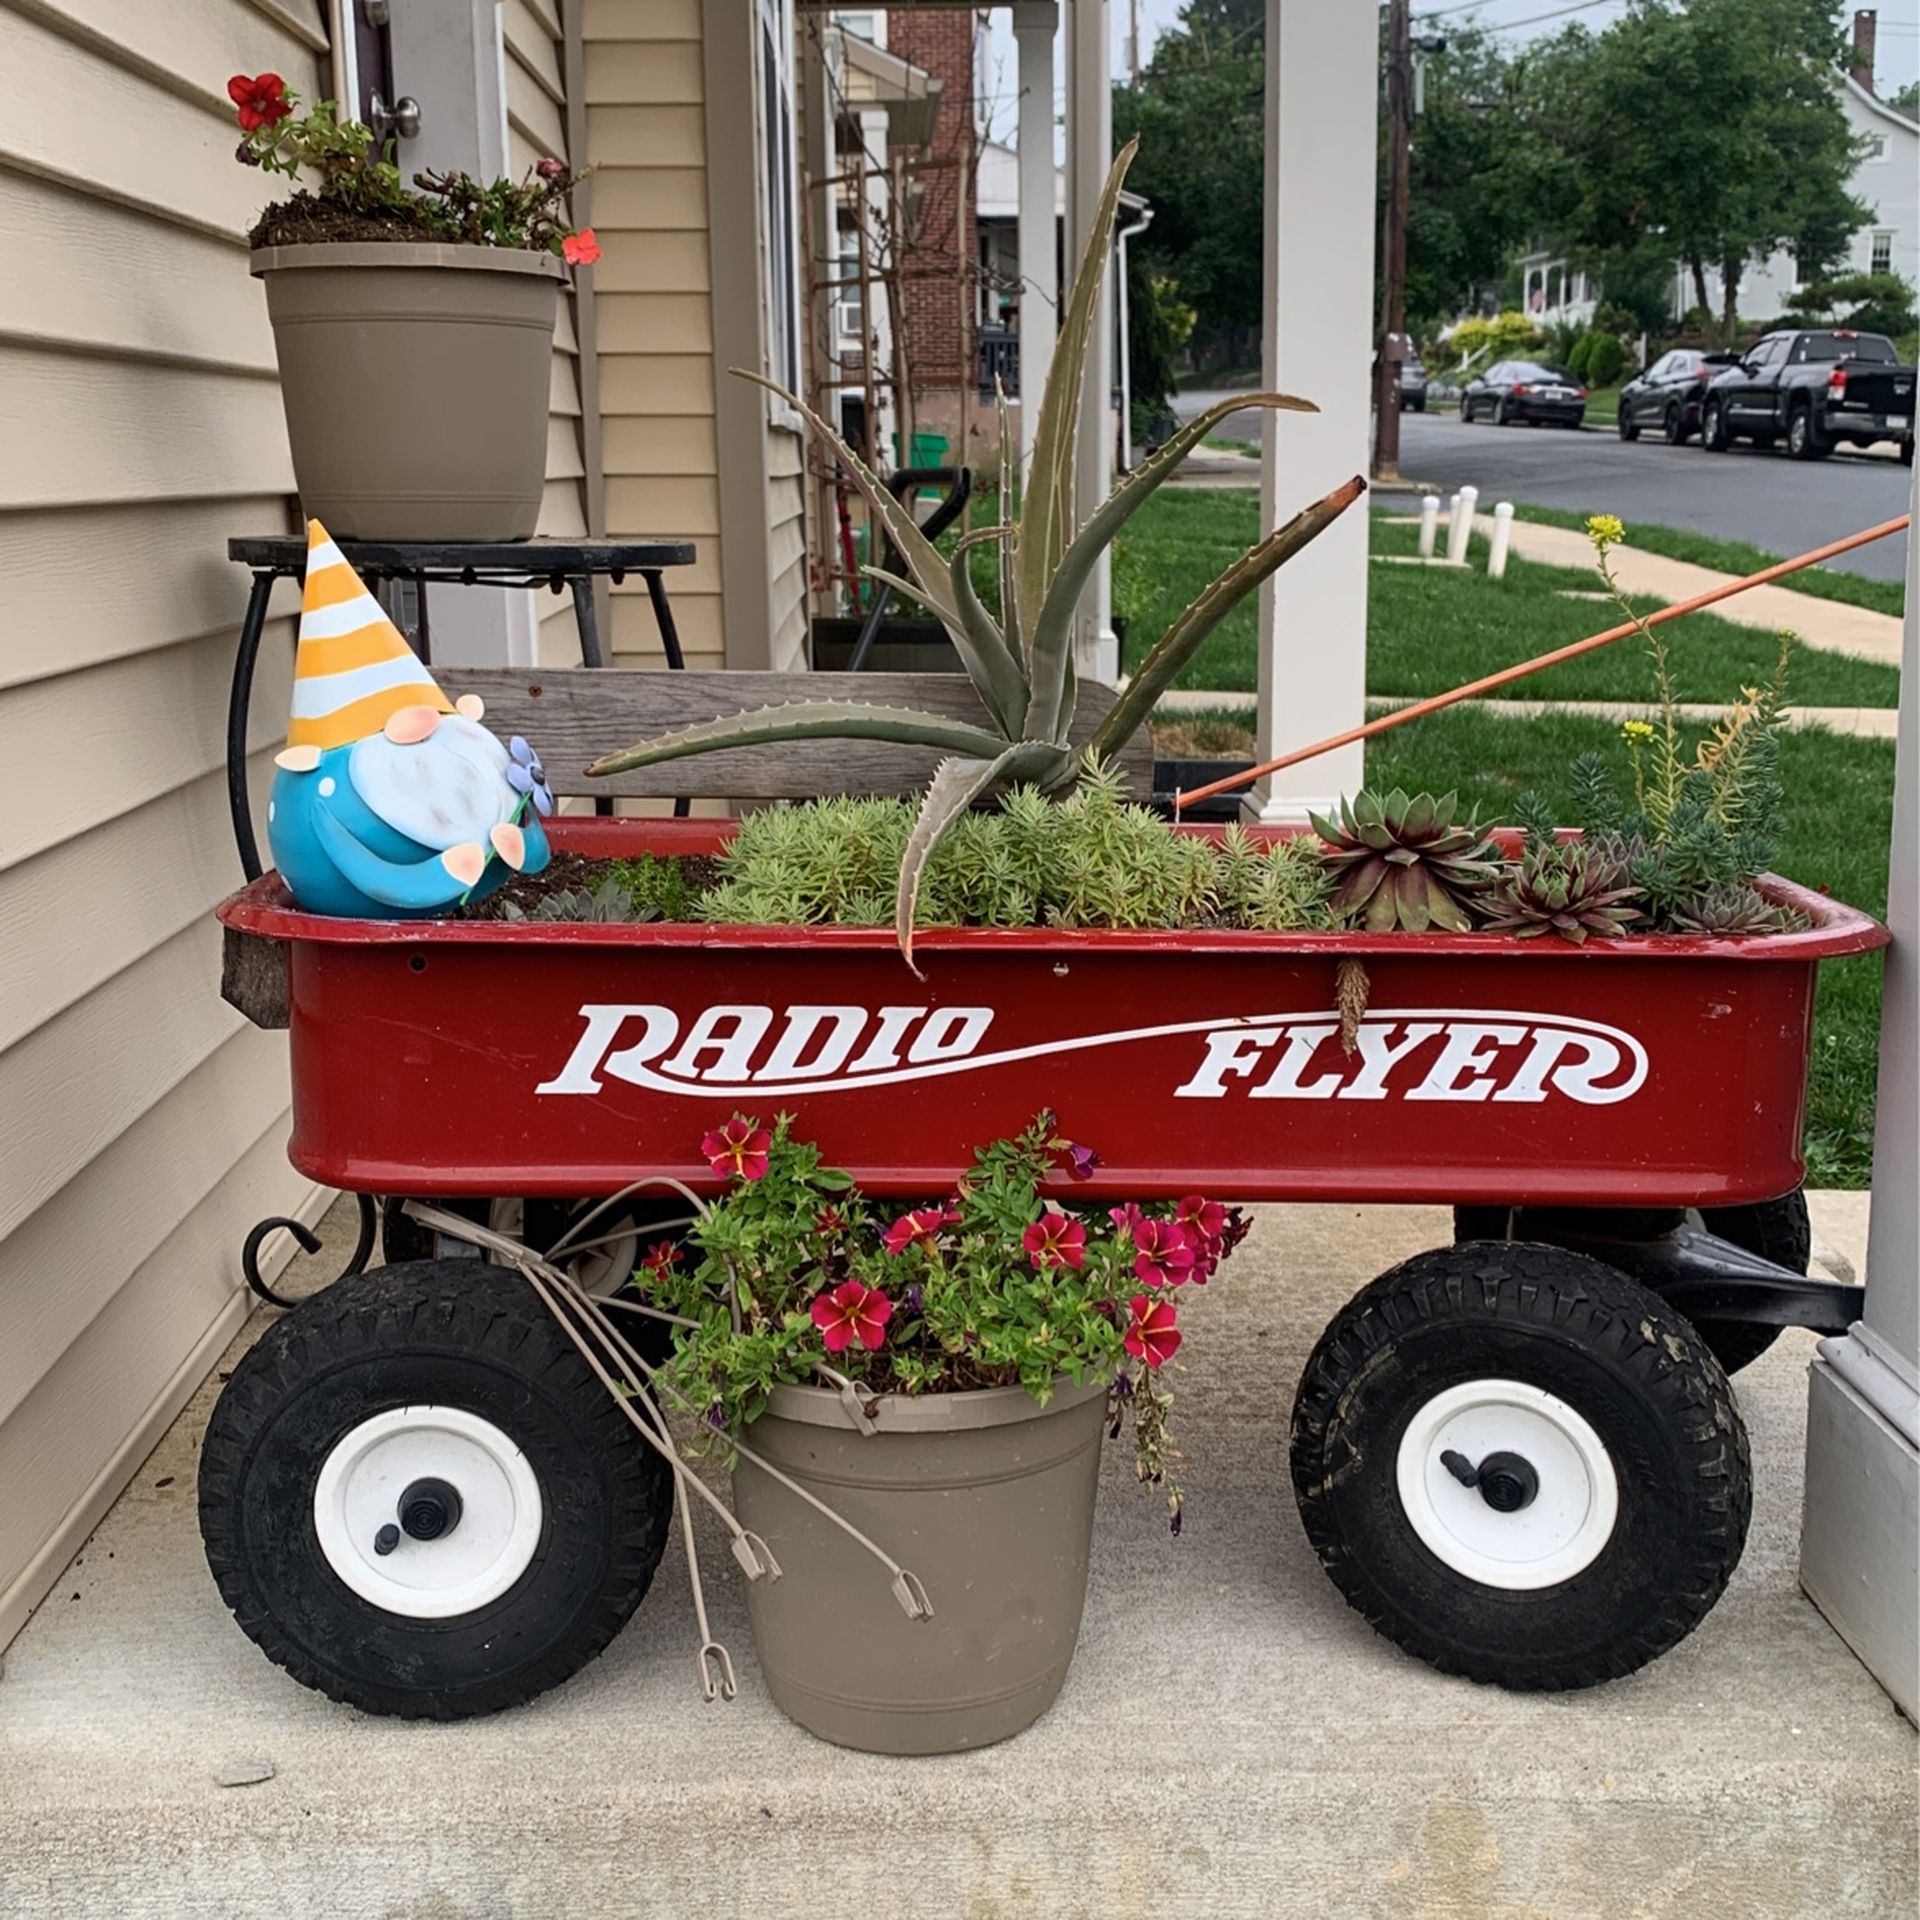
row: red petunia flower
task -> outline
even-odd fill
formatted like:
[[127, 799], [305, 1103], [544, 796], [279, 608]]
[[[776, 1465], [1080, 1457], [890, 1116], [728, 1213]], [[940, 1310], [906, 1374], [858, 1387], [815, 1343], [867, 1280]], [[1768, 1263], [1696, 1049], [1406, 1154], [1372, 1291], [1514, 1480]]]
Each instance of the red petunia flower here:
[[565, 236], [562, 241], [562, 253], [567, 264], [575, 266], [591, 265], [600, 259], [602, 251], [593, 229], [589, 227]]
[[1048, 1212], [1024, 1231], [1023, 1246], [1036, 1269], [1060, 1268], [1081, 1269], [1085, 1260], [1085, 1228], [1083, 1223], [1058, 1212]]
[[1175, 1286], [1183, 1284], [1192, 1276], [1196, 1255], [1185, 1228], [1174, 1222], [1148, 1218], [1140, 1221], [1133, 1227], [1133, 1238], [1137, 1251], [1133, 1264], [1134, 1277], [1149, 1286]]
[[644, 1255], [641, 1264], [642, 1268], [656, 1279], [665, 1276], [670, 1269], [682, 1260], [681, 1249], [677, 1243], [663, 1240], [653, 1244]]
[[1153, 1369], [1158, 1369], [1178, 1350], [1182, 1337], [1176, 1326], [1176, 1311], [1169, 1302], [1151, 1300], [1145, 1294], [1134, 1296], [1130, 1303], [1131, 1323], [1123, 1337], [1124, 1350]]
[[700, 1152], [708, 1159], [713, 1172], [750, 1182], [759, 1180], [767, 1171], [771, 1134], [753, 1120], [736, 1114], [723, 1128], [709, 1132], [701, 1139]]
[[960, 1215], [949, 1207], [935, 1206], [912, 1210], [895, 1221], [884, 1231], [883, 1244], [888, 1253], [897, 1255], [916, 1245], [931, 1251], [936, 1248], [938, 1235], [943, 1228], [958, 1223]]
[[884, 1343], [886, 1323], [892, 1312], [892, 1301], [879, 1289], [870, 1289], [856, 1279], [850, 1279], [816, 1296], [811, 1304], [811, 1316], [829, 1353], [841, 1353], [857, 1338], [866, 1349], [875, 1351]]
[[230, 99], [236, 106], [238, 123], [249, 134], [263, 126], [273, 126], [293, 112], [282, 76], [270, 72], [250, 77], [243, 74], [233, 75], [226, 84]]

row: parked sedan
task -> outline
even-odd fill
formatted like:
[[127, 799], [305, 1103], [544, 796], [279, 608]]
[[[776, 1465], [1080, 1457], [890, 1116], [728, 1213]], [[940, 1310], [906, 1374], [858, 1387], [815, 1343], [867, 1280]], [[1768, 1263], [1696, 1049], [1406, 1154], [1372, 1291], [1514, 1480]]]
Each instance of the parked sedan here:
[[1722, 369], [1739, 363], [1737, 354], [1684, 348], [1671, 351], [1620, 388], [1617, 427], [1620, 439], [1634, 442], [1642, 431], [1659, 430], [1669, 445], [1682, 445], [1699, 430], [1708, 385]]
[[1517, 421], [1554, 424], [1575, 428], [1582, 426], [1587, 390], [1565, 372], [1529, 361], [1517, 360], [1498, 363], [1469, 380], [1460, 396], [1460, 414], [1464, 422], [1488, 419], [1501, 426]]
[[1399, 366], [1399, 397], [1401, 410], [1426, 411], [1429, 378], [1424, 364], [1416, 355], [1409, 353]]

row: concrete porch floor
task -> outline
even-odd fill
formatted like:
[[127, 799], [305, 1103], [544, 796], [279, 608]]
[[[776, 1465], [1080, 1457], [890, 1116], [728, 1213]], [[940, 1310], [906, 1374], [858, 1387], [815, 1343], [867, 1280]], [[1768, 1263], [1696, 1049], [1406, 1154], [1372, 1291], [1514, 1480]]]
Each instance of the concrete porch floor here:
[[[574, 1682], [521, 1711], [448, 1728], [369, 1720], [301, 1689], [254, 1651], [220, 1603], [199, 1551], [194, 1486], [199, 1438], [217, 1381], [201, 1391], [6, 1656], [0, 1683], [0, 1913], [8, 1916], [387, 1917], [957, 1915], [1400, 1916], [1461, 1920], [1909, 1914], [1916, 1902], [1914, 1733], [1797, 1588], [1796, 1571], [1809, 1336], [1791, 1332], [1740, 1380], [1757, 1478], [1753, 1528], [1735, 1584], [1695, 1637], [1636, 1677], [1584, 1695], [1525, 1698], [1438, 1676], [1379, 1639], [1341, 1601], [1305, 1546], [1286, 1479], [1285, 1430], [1297, 1376], [1323, 1322], [1356, 1286], [1446, 1233], [1437, 1209], [1263, 1208], [1247, 1247], [1189, 1311], [1177, 1410], [1190, 1508], [1177, 1543], [1116, 1447], [1105, 1464], [1089, 1611], [1065, 1694], [1037, 1727], [1000, 1748], [948, 1760], [888, 1761], [825, 1747], [786, 1722], [760, 1692], [732, 1562], [716, 1544], [708, 1577], [716, 1628], [739, 1665], [741, 1698], [707, 1707], [695, 1692], [693, 1617], [677, 1550], [621, 1638]], [[1815, 1226], [1859, 1265], [1863, 1196], [1836, 1196]], [[261, 1761], [274, 1771], [261, 1785], [218, 1785]]]

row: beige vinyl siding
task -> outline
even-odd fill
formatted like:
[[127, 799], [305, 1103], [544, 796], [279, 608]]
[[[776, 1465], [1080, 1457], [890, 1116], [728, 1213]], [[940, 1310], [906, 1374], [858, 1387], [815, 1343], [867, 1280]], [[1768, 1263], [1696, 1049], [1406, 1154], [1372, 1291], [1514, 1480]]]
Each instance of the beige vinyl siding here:
[[[580, 0], [504, 0], [500, 10], [503, 36], [509, 173], [520, 179], [544, 157], [568, 161], [562, 5], [578, 5]], [[548, 538], [584, 537], [588, 531], [581, 422], [578, 323], [571, 287], [560, 302], [552, 373], [546, 483], [537, 533]], [[539, 661], [551, 665], [577, 664], [579, 653], [570, 596], [541, 596], [536, 600]]]
[[[226, 74], [275, 70], [308, 98], [328, 91], [318, 5], [245, 0], [0, 0], [0, 243], [17, 270], [0, 277], [0, 729], [11, 777], [0, 829], [0, 1506], [0, 1646], [11, 1637], [243, 1318], [237, 1249], [257, 1217], [311, 1207], [314, 1191], [286, 1165], [287, 1085], [284, 1041], [252, 1030], [218, 996], [218, 936], [209, 909], [237, 880], [222, 777], [226, 689], [248, 578], [224, 559], [230, 534], [290, 530], [292, 484], [263, 297], [247, 274], [244, 235], [263, 197], [261, 176], [236, 166]], [[261, 799], [286, 719], [293, 599], [278, 601], [263, 644], [249, 736]]]
[[[603, 252], [593, 277], [607, 530], [612, 537], [691, 538], [699, 563], [667, 575], [667, 585], [689, 666], [712, 668], [726, 664], [722, 609], [701, 8], [698, 0], [569, 0], [582, 6], [593, 221]], [[612, 649], [623, 667], [656, 666], [663, 657], [643, 582], [630, 579], [612, 593]]]

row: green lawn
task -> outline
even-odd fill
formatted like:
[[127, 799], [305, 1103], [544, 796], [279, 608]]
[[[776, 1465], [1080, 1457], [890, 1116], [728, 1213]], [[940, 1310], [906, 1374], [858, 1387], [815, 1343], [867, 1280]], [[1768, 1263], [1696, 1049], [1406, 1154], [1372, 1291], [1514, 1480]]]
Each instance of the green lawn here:
[[[1785, 557], [1739, 542], [1720, 540], [1681, 529], [1637, 525], [1630, 528], [1630, 542], [1656, 554], [1741, 575], [1757, 572]], [[1777, 585], [1803, 594], [1901, 617], [1904, 611], [1904, 582], [1871, 579], [1852, 573], [1813, 567], [1785, 577]], [[1516, 517], [1533, 522], [1585, 531], [1586, 516], [1569, 510], [1516, 504]]]
[[[1894, 744], [1809, 730], [1782, 737], [1781, 770], [1787, 797], [1780, 825], [1776, 866], [1784, 874], [1880, 916], [1886, 908]], [[1522, 719], [1467, 706], [1410, 723], [1369, 743], [1366, 766], [1370, 785], [1442, 792], [1455, 788], [1491, 822], [1508, 816], [1513, 798], [1530, 787], [1565, 801], [1567, 768], [1582, 751], [1624, 755], [1617, 729], [1607, 722], [1573, 715]], [[1809, 1185], [1861, 1187], [1869, 1182], [1880, 997], [1880, 955], [1823, 964], [1820, 975], [1806, 1134]], [[1250, 731], [1252, 714], [1178, 717], [1178, 726], [1193, 729], [1213, 752], [1230, 753], [1233, 721]]]
[[[1377, 697], [1433, 694], [1615, 624], [1614, 609], [1602, 602], [1563, 598], [1562, 589], [1595, 590], [1592, 574], [1513, 560], [1502, 583], [1484, 575], [1484, 548], [1476, 544], [1476, 566], [1464, 571], [1378, 564], [1371, 570], [1367, 687]], [[1144, 507], [1114, 548], [1114, 610], [1129, 621], [1126, 665], [1134, 668], [1169, 623], [1258, 534], [1257, 499], [1250, 492], [1166, 489]], [[1667, 625], [1679, 699], [1723, 703], [1771, 674], [1775, 652], [1773, 636], [1701, 613]], [[1643, 647], [1632, 639], [1515, 684], [1511, 695], [1522, 698], [1640, 700], [1651, 694]], [[1897, 703], [1897, 673], [1890, 668], [1795, 646], [1790, 668], [1791, 698], [1799, 705], [1890, 706]], [[1249, 600], [1208, 640], [1177, 682], [1183, 687], [1249, 693], [1256, 683], [1255, 608]], [[1374, 552], [1412, 554], [1416, 528], [1387, 525], [1377, 514], [1369, 524]]]

